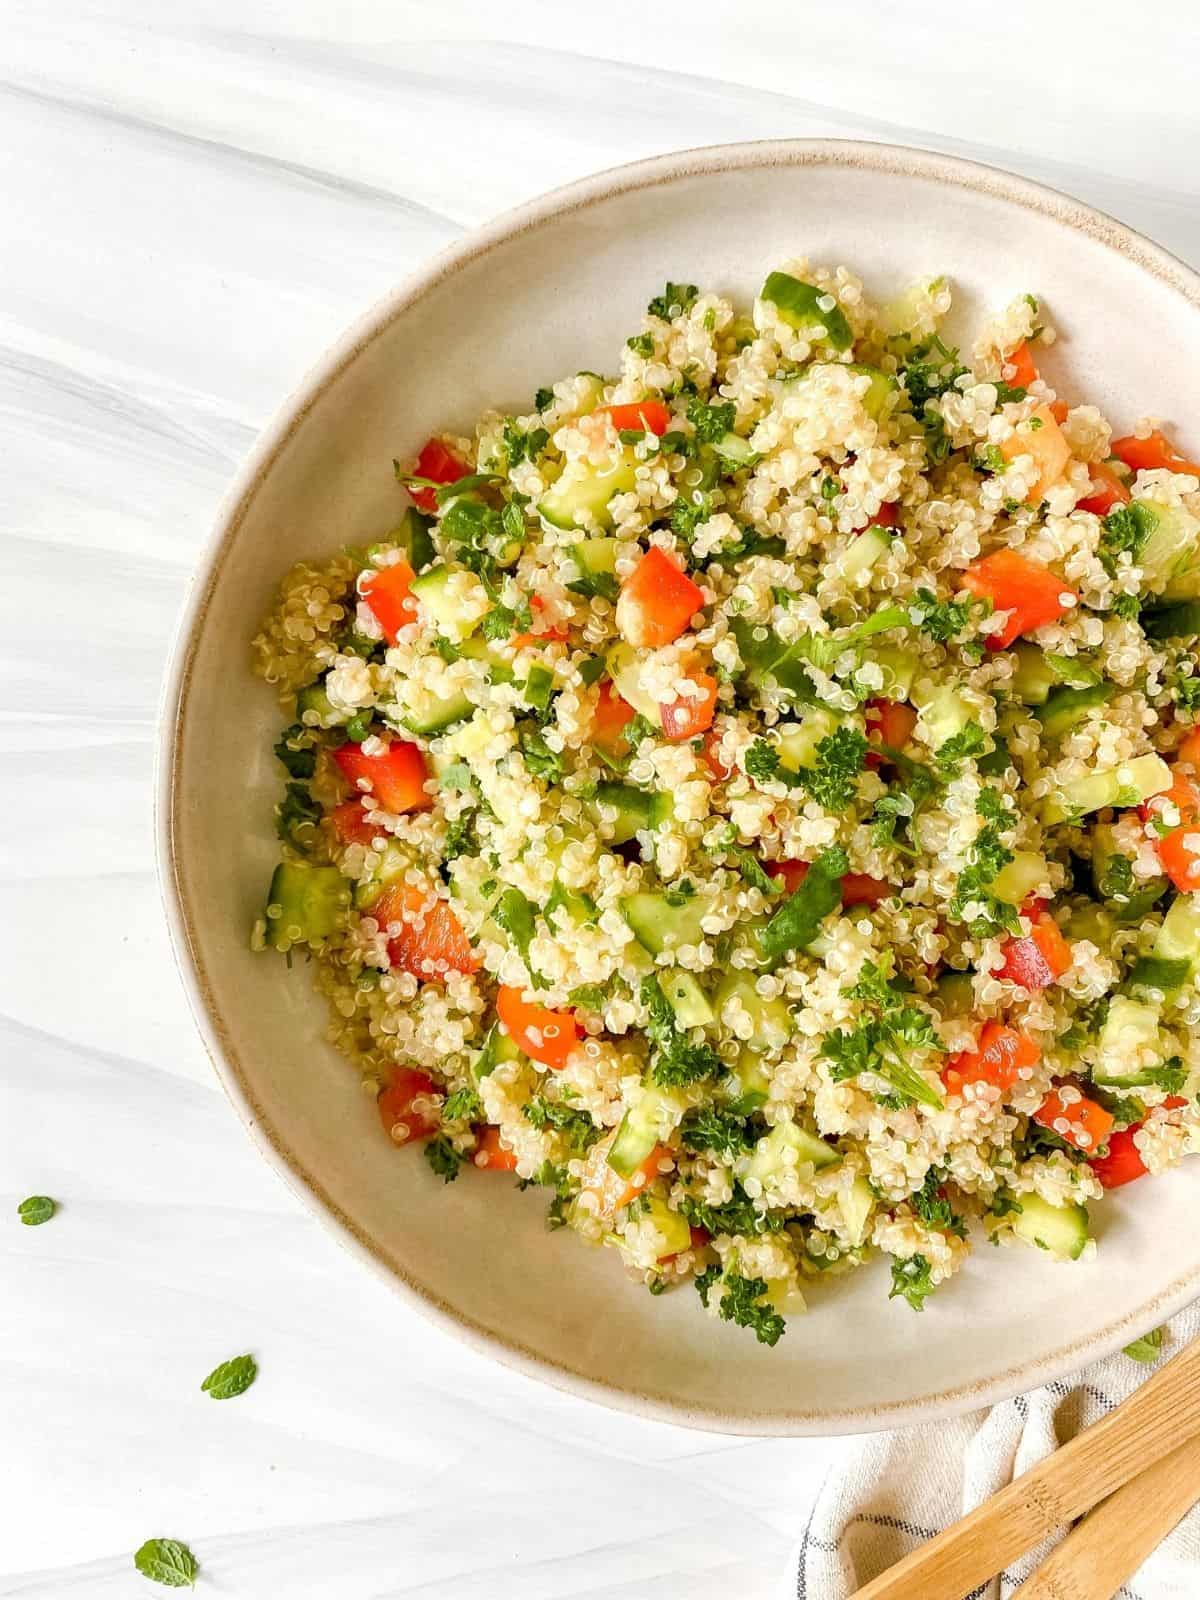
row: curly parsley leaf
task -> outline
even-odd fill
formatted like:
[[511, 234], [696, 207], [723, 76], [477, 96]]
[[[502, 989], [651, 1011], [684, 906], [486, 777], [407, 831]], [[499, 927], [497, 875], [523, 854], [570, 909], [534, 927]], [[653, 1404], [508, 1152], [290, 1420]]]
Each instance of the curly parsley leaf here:
[[711, 1045], [694, 1043], [677, 1029], [673, 1011], [662, 990], [657, 978], [652, 976], [642, 981], [640, 997], [648, 1013], [645, 1031], [652, 1044], [651, 1077], [656, 1084], [663, 1088], [683, 1087], [715, 1075], [723, 1068], [720, 1057]]
[[781, 1214], [759, 1211], [735, 1179], [731, 1199], [718, 1205], [710, 1205], [686, 1194], [680, 1201], [680, 1210], [690, 1225], [705, 1229], [710, 1235], [751, 1236], [778, 1231], [783, 1228], [785, 1220]]
[[447, 1098], [442, 1109], [442, 1117], [445, 1122], [463, 1122], [472, 1123], [484, 1120], [484, 1109], [478, 1093], [473, 1087], [465, 1087], [451, 1093]]
[[735, 1110], [714, 1106], [695, 1109], [686, 1113], [680, 1127], [680, 1137], [684, 1148], [694, 1153], [709, 1151], [717, 1156], [732, 1159], [754, 1144], [755, 1135], [748, 1120]]
[[965, 761], [974, 760], [987, 753], [990, 746], [989, 735], [977, 724], [971, 723], [942, 743], [935, 755], [935, 763], [940, 770], [949, 776], [956, 775]]
[[564, 775], [565, 766], [562, 754], [553, 750], [549, 747], [541, 730], [533, 724], [520, 729], [520, 744], [523, 758], [530, 775], [553, 785], [558, 783]]
[[464, 1158], [443, 1133], [424, 1143], [423, 1149], [424, 1155], [433, 1172], [447, 1183], [454, 1181], [457, 1177]]
[[913, 1001], [909, 993], [872, 961], [863, 964], [858, 981], [844, 992], [861, 1003], [864, 1017], [855, 1027], [832, 1030], [823, 1040], [822, 1055], [828, 1062], [835, 1083], [869, 1072], [882, 1079], [907, 1100], [941, 1110], [943, 1099], [909, 1058], [913, 1055], [944, 1051], [931, 1016]]
[[1127, 554], [1132, 562], [1136, 564], [1158, 519], [1152, 508], [1138, 501], [1131, 502], [1115, 508], [1104, 517], [1098, 548], [1098, 555], [1110, 575], [1115, 574], [1121, 555]]
[[588, 1113], [537, 1095], [525, 1106], [524, 1116], [537, 1131], [551, 1130], [560, 1134], [566, 1139], [571, 1150], [576, 1153], [582, 1153], [599, 1137], [599, 1132]]
[[767, 1281], [760, 1277], [746, 1277], [735, 1272], [728, 1272], [722, 1282], [723, 1291], [719, 1303], [719, 1313], [722, 1319], [752, 1330], [760, 1343], [773, 1347], [786, 1331], [784, 1318], [764, 1299], [767, 1292]]
[[812, 767], [801, 772], [800, 777], [809, 795], [828, 811], [843, 812], [853, 799], [868, 749], [868, 743], [862, 732], [844, 724], [817, 743]]
[[286, 729], [272, 751], [292, 779], [303, 780], [311, 779], [315, 770], [316, 752], [311, 744], [296, 746], [296, 741], [303, 739], [309, 733], [304, 725], [298, 723]]
[[713, 1263], [695, 1276], [694, 1283], [703, 1305], [707, 1308], [709, 1304], [709, 1296], [712, 1289], [720, 1280], [723, 1271], [719, 1264]]
[[925, 1255], [917, 1254], [909, 1258], [892, 1262], [892, 1286], [888, 1299], [903, 1297], [915, 1311], [923, 1311], [925, 1301], [935, 1288], [931, 1276], [931, 1266]]
[[949, 643], [965, 630], [970, 618], [971, 604], [969, 600], [953, 600], [939, 601], [933, 591], [927, 588], [921, 588], [916, 591], [915, 602], [910, 613], [915, 619], [920, 630], [936, 642]]
[[258, 1374], [257, 1363], [252, 1355], [246, 1354], [221, 1363], [205, 1378], [200, 1389], [217, 1401], [238, 1396], [245, 1392], [255, 1380]]
[[691, 398], [687, 405], [687, 416], [695, 431], [696, 440], [700, 443], [714, 443], [733, 430], [736, 412], [734, 402], [707, 404], [698, 398]]

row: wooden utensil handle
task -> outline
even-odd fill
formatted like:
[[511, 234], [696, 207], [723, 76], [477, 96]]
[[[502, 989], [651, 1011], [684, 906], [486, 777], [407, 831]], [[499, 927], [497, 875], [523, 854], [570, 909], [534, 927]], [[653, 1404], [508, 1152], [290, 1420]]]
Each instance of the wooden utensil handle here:
[[1156, 1372], [1132, 1396], [1084, 1432], [859, 1591], [856, 1600], [958, 1600], [1037, 1543], [1087, 1511], [1139, 1472], [1200, 1433], [1200, 1341], [1196, 1341]]
[[1200, 1498], [1200, 1434], [1128, 1481], [1084, 1518], [1019, 1589], [1013, 1599], [1018, 1600], [1110, 1600]]

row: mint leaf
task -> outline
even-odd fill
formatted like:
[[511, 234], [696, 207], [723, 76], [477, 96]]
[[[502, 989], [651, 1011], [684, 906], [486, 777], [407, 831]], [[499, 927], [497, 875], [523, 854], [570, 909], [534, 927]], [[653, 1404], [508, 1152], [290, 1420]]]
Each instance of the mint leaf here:
[[135, 1568], [145, 1577], [164, 1586], [177, 1588], [194, 1586], [198, 1570], [198, 1564], [187, 1546], [173, 1539], [153, 1538], [145, 1542], [134, 1555]]
[[19, 1204], [17, 1211], [24, 1225], [38, 1226], [51, 1219], [56, 1213], [58, 1203], [46, 1196], [31, 1196]]
[[258, 1370], [253, 1356], [246, 1354], [222, 1363], [211, 1372], [201, 1385], [201, 1389], [215, 1399], [219, 1400], [235, 1397], [245, 1392], [256, 1379]]

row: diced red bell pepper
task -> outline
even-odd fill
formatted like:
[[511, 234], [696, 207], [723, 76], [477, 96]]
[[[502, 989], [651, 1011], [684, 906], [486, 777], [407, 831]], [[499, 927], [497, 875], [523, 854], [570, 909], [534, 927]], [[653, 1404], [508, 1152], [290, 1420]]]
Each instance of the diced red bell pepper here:
[[1182, 821], [1167, 834], [1154, 836], [1154, 847], [1164, 871], [1178, 890], [1187, 893], [1200, 891], [1200, 787], [1181, 771], [1175, 769], [1171, 788], [1162, 794], [1153, 797], [1139, 808], [1142, 819], [1148, 822], [1160, 817], [1171, 807], [1177, 810]]
[[[869, 742], [881, 743], [902, 752], [911, 739], [918, 719], [916, 711], [906, 703], [876, 698], [868, 701], [865, 706], [866, 734]], [[867, 752], [866, 766], [873, 769], [883, 765], [888, 758], [877, 752]]]
[[354, 843], [369, 846], [382, 830], [367, 821], [364, 803], [360, 800], [349, 800], [330, 810], [329, 819], [341, 843]]
[[639, 648], [657, 648], [672, 642], [686, 632], [693, 618], [705, 605], [703, 590], [658, 546], [652, 546], [622, 584], [616, 607], [616, 622], [618, 630], [627, 642]]
[[472, 1157], [473, 1164], [478, 1168], [493, 1171], [514, 1171], [518, 1165], [516, 1153], [503, 1144], [501, 1140], [499, 1127], [488, 1124], [478, 1135], [476, 1147]]
[[1065, 422], [1069, 413], [1069, 407], [1067, 403], [1059, 398], [1049, 403], [1048, 409], [1054, 421], [1060, 425]]
[[990, 600], [995, 611], [1010, 613], [1002, 630], [989, 636], [987, 643], [993, 649], [1007, 647], [1018, 638], [1056, 621], [1078, 601], [1074, 590], [1047, 567], [1011, 549], [1002, 549], [975, 562], [963, 573], [962, 584], [979, 598]]
[[796, 860], [782, 860], [765, 863], [765, 870], [768, 875], [783, 885], [784, 892], [790, 895], [803, 883], [809, 869], [809, 863]]
[[1107, 1143], [1107, 1153], [1091, 1160], [1089, 1165], [1105, 1189], [1114, 1189], [1125, 1185], [1147, 1174], [1147, 1169], [1134, 1142], [1133, 1135], [1142, 1125], [1138, 1123], [1110, 1134]]
[[1010, 938], [1001, 949], [1002, 960], [997, 975], [1032, 992], [1047, 988], [1064, 975], [1072, 964], [1071, 948], [1054, 919], [1047, 911], [1036, 916], [1030, 935]]
[[884, 881], [862, 873], [849, 872], [843, 875], [840, 881], [843, 907], [864, 906], [875, 906], [895, 892], [894, 888]]
[[674, 1154], [669, 1146], [661, 1143], [656, 1145], [649, 1155], [631, 1175], [626, 1187], [617, 1202], [617, 1209], [630, 1203], [660, 1176], [660, 1163], [665, 1159], [673, 1159]]
[[660, 707], [661, 721], [665, 739], [672, 742], [683, 742], [699, 736], [711, 726], [716, 708], [718, 688], [716, 679], [704, 672], [693, 672], [688, 676], [703, 692], [697, 697], [680, 695], [673, 701]]
[[616, 431], [641, 430], [660, 436], [668, 430], [671, 420], [671, 414], [667, 406], [657, 400], [644, 400], [636, 403], [614, 405], [598, 408], [594, 415], [608, 415]]
[[334, 759], [348, 782], [359, 792], [371, 792], [382, 810], [392, 813], [401, 813], [432, 808], [433, 800], [424, 790], [428, 775], [423, 753], [415, 743], [394, 739], [381, 754], [367, 755], [360, 744], [348, 743], [333, 751]]
[[1051, 1090], [1032, 1119], [1040, 1125], [1055, 1132], [1067, 1142], [1085, 1153], [1096, 1153], [1107, 1141], [1115, 1120], [1112, 1114], [1099, 1104], [1083, 1096], [1068, 1103], [1063, 1099], [1061, 1087]]
[[1028, 389], [1038, 378], [1039, 374], [1027, 341], [1023, 340], [1004, 359], [1004, 367], [1013, 369], [1011, 377], [1004, 379], [1010, 386]]
[[441, 982], [450, 971], [466, 974], [477, 972], [481, 964], [457, 915], [446, 900], [434, 897], [431, 890], [405, 882], [386, 887], [367, 912], [384, 930], [400, 925], [388, 940], [388, 953], [391, 966], [408, 972], [423, 982]]
[[[843, 907], [875, 906], [895, 892], [892, 886], [867, 874], [850, 872], [842, 876], [840, 883]], [[781, 884], [789, 896], [804, 882], [809, 870], [809, 863], [795, 860], [765, 862], [766, 873]]]
[[565, 625], [552, 622], [546, 623], [540, 615], [548, 609], [547, 604], [541, 596], [535, 594], [530, 601], [532, 611], [539, 613], [539, 619], [544, 625], [536, 625], [532, 631], [515, 634], [509, 641], [514, 649], [520, 649], [531, 644], [535, 646], [555, 641], [562, 642], [569, 640], [569, 631]]
[[378, 1096], [378, 1109], [384, 1130], [397, 1145], [429, 1138], [439, 1130], [443, 1097], [431, 1077], [425, 1072], [409, 1067], [399, 1067], [394, 1070], [390, 1081]]
[[377, 570], [363, 579], [360, 588], [362, 597], [378, 621], [389, 643], [396, 644], [400, 629], [420, 620], [420, 610], [417, 600], [409, 590], [416, 573], [407, 561], [401, 560], [388, 567]]
[[943, 1069], [941, 1075], [946, 1088], [952, 1092], [960, 1090], [967, 1084], [988, 1083], [1006, 1092], [1019, 1082], [1022, 1070], [1036, 1066], [1040, 1059], [1040, 1050], [1032, 1040], [1012, 1028], [990, 1019], [981, 1028], [974, 1050], [961, 1053], [952, 1058]]
[[1080, 509], [1102, 516], [1106, 515], [1117, 506], [1128, 503], [1131, 497], [1128, 487], [1112, 468], [1103, 462], [1090, 464], [1089, 469], [1092, 493], [1077, 503]]
[[1174, 472], [1200, 475], [1200, 464], [1183, 456], [1161, 431], [1155, 430], [1147, 437], [1127, 436], [1112, 442], [1112, 453], [1134, 471], [1164, 469]]
[[[470, 467], [450, 450], [440, 438], [433, 437], [423, 446], [413, 469], [414, 475], [431, 480], [437, 484], [448, 484], [470, 474]], [[429, 487], [420, 487], [413, 485], [409, 491], [413, 501], [424, 513], [433, 514], [437, 511], [436, 491]]]
[[636, 714], [633, 709], [617, 692], [610, 682], [606, 680], [600, 686], [596, 709], [593, 714], [590, 736], [591, 743], [611, 756], [618, 757], [624, 754], [628, 748], [628, 742], [624, 736], [624, 730]]
[[718, 753], [722, 735], [717, 729], [710, 729], [704, 736], [703, 756], [713, 778], [716, 782], [725, 782], [732, 774], [732, 770], [724, 762]]
[[899, 518], [899, 506], [897, 502], [884, 502], [880, 507], [876, 514], [871, 518], [868, 526], [875, 526], [893, 530], [898, 524]]
[[570, 1009], [554, 1010], [526, 1001], [520, 988], [502, 985], [499, 989], [496, 1004], [497, 1013], [509, 1036], [525, 1054], [554, 1070], [561, 1070], [570, 1054], [577, 1046], [582, 1036], [574, 1011]]

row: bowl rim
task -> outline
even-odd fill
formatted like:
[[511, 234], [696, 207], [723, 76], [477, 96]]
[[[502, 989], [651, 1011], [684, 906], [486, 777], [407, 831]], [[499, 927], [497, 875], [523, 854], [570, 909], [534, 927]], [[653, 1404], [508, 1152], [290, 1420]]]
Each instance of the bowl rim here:
[[468, 1317], [403, 1269], [339, 1207], [316, 1173], [305, 1168], [264, 1113], [204, 968], [180, 848], [182, 738], [199, 638], [224, 565], [255, 497], [282, 452], [327, 389], [374, 339], [453, 273], [512, 239], [612, 197], [714, 173], [780, 167], [846, 167], [929, 181], [1010, 201], [1091, 239], [1160, 280], [1194, 310], [1200, 311], [1200, 275], [1167, 250], [1102, 212], [1048, 186], [981, 163], [907, 146], [853, 140], [781, 139], [684, 149], [610, 168], [545, 193], [508, 211], [439, 251], [357, 318], [303, 377], [263, 429], [223, 498], [179, 615], [160, 697], [156, 754], [154, 826], [159, 887], [175, 961], [195, 1023], [223, 1088], [260, 1153], [338, 1241], [426, 1317], [476, 1351], [567, 1393], [644, 1417], [712, 1432], [752, 1436], [837, 1436], [943, 1420], [1059, 1378], [1111, 1353], [1172, 1315], [1200, 1293], [1200, 1265], [1177, 1279], [1148, 1303], [1035, 1361], [1019, 1362], [990, 1377], [911, 1400], [826, 1410], [783, 1408], [770, 1414], [680, 1402], [666, 1395], [601, 1381], [518, 1343]]

